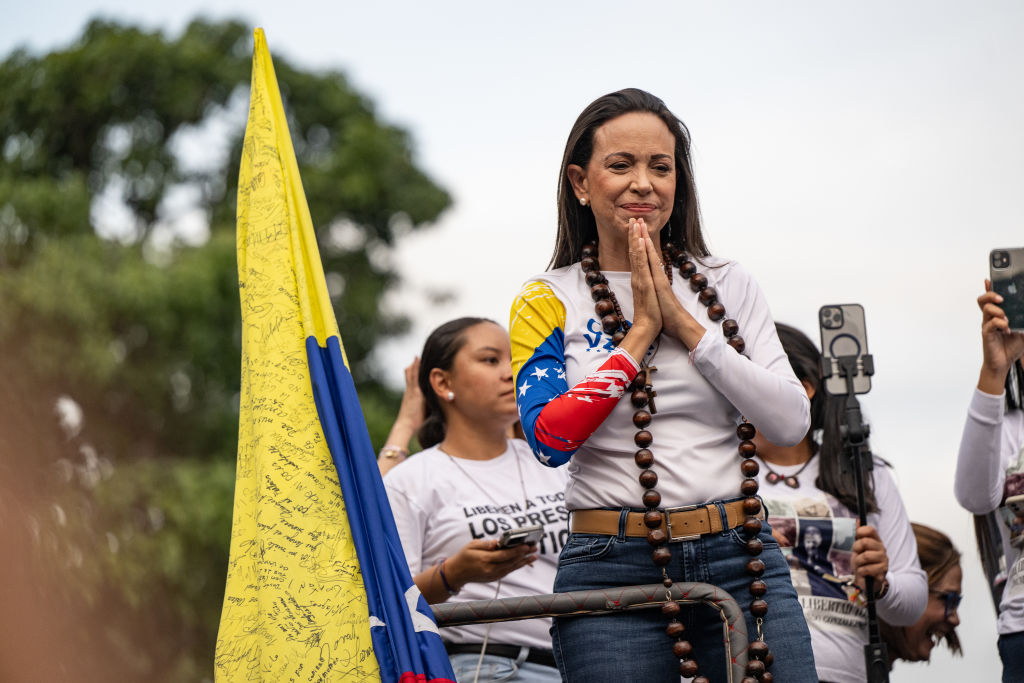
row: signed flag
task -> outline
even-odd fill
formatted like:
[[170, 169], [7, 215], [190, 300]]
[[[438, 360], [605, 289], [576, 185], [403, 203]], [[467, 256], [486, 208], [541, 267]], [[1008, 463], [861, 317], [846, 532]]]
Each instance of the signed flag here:
[[430, 609], [414, 584], [406, 564], [347, 363], [328, 293], [273, 66], [262, 30], [256, 28], [249, 113], [239, 177], [237, 220], [238, 277], [242, 318], [241, 387], [237, 471], [228, 575], [215, 657], [216, 681], [373, 681], [419, 683], [455, 681]]

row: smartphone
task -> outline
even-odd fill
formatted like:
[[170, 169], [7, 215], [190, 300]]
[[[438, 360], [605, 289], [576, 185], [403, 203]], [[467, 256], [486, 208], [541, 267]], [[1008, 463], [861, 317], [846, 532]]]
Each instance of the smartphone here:
[[869, 357], [866, 368], [864, 356], [868, 353], [864, 311], [860, 304], [824, 305], [819, 310], [819, 324], [821, 336], [821, 346], [824, 362], [831, 362], [832, 370], [831, 375], [824, 380], [827, 393], [834, 395], [847, 395], [847, 379], [840, 374], [839, 359], [853, 357], [856, 361], [856, 372], [853, 385], [855, 394], [862, 394], [870, 391], [873, 368]]
[[542, 525], [530, 525], [504, 531], [499, 539], [498, 548], [508, 548], [520, 545], [526, 543], [537, 543], [542, 537], [544, 533], [544, 529]]
[[993, 290], [1004, 298], [1001, 306], [1008, 319], [1010, 330], [1014, 332], [1024, 332], [1024, 248], [1006, 248], [1004, 249], [993, 249], [990, 253], [990, 276]]

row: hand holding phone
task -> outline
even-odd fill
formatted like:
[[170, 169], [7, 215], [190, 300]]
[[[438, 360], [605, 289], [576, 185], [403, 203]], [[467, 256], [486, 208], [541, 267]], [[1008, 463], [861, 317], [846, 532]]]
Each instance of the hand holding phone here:
[[542, 525], [529, 525], [507, 530], [503, 533], [499, 539], [497, 548], [501, 549], [508, 548], [524, 544], [537, 543], [543, 535], [544, 530]]
[[1007, 318], [1011, 332], [1024, 332], [1024, 248], [1008, 248], [1004, 249], [993, 249], [990, 253], [990, 279], [992, 283], [992, 290], [1004, 298], [1000, 306]]

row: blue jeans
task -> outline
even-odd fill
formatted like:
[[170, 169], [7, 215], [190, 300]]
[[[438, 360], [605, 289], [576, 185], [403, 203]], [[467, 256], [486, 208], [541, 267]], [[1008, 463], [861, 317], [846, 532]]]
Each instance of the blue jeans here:
[[[562, 679], [557, 669], [545, 665], [486, 654], [483, 659], [477, 679], [478, 683], [502, 683], [506, 681], [520, 683], [559, 683]], [[449, 656], [456, 678], [457, 683], [473, 683], [481, 656], [473, 653], [458, 653]]]
[[[672, 654], [672, 640], [665, 632], [668, 619], [657, 608], [599, 616], [557, 617], [552, 626], [554, 654], [565, 682], [680, 681], [679, 660]], [[645, 538], [632, 538], [624, 536], [624, 509], [618, 536], [571, 534], [560, 555], [554, 591], [560, 592], [662, 582], [661, 570], [651, 560], [651, 547]], [[765, 599], [770, 607], [763, 626], [766, 641], [775, 657], [771, 670], [774, 680], [787, 683], [818, 683], [808, 629], [784, 559], [766, 522], [759, 537], [765, 548], [760, 557], [767, 567], [762, 579], [769, 585]], [[708, 534], [694, 540], [671, 543], [672, 560], [666, 568], [673, 581], [710, 583], [731, 593], [743, 610], [752, 639], [757, 632], [755, 621], [749, 612], [751, 578], [745, 570], [750, 557], [745, 550], [745, 538], [734, 528], [717, 534]], [[700, 672], [714, 682], [728, 680], [721, 618], [715, 609], [704, 605], [684, 606], [679, 618], [686, 628], [684, 637], [692, 644]]]
[[1003, 683], [1018, 683], [1024, 680], [1024, 631], [1010, 634], [1003, 634], [998, 637], [998, 648], [1003, 667], [1002, 679]]

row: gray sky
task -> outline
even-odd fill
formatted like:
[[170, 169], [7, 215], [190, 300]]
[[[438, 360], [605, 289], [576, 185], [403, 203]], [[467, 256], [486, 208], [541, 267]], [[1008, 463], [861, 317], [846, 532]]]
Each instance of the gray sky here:
[[[415, 333], [380, 350], [394, 383], [432, 326], [458, 315], [487, 315], [507, 325], [509, 304], [523, 281], [545, 268], [554, 240], [556, 174], [565, 139], [578, 111], [600, 94], [631, 85], [657, 93], [688, 124], [693, 138], [696, 176], [708, 236], [714, 253], [742, 261], [762, 283], [777, 320], [795, 324], [817, 340], [815, 312], [822, 303], [863, 303], [876, 370], [873, 390], [861, 401], [872, 423], [874, 450], [892, 462], [911, 518], [947, 530], [964, 554], [966, 600], [960, 613], [966, 658], [954, 659], [936, 648], [931, 666], [898, 664], [892, 680], [998, 680], [994, 611], [976, 559], [969, 517], [952, 499], [952, 477], [963, 418], [980, 362], [979, 315], [974, 302], [986, 273], [989, 248], [1023, 245], [1020, 203], [1024, 150], [1024, 5], [1013, 0], [970, 2], [652, 2], [628, 5], [621, 2], [445, 2], [307, 3], [131, 0], [98, 2], [19, 3], [5, 9], [0, 29], [0, 53], [25, 44], [35, 51], [61, 46], [77, 36], [88, 17], [100, 15], [178, 31], [193, 15], [238, 16], [265, 28], [271, 51], [306, 66], [340, 68], [378, 104], [382, 116], [411, 130], [420, 163], [454, 194], [455, 205], [433, 228], [406, 238], [395, 258], [407, 284], [389, 303], [413, 315]], [[434, 309], [423, 293], [447, 288], [459, 295], [452, 304]]]

